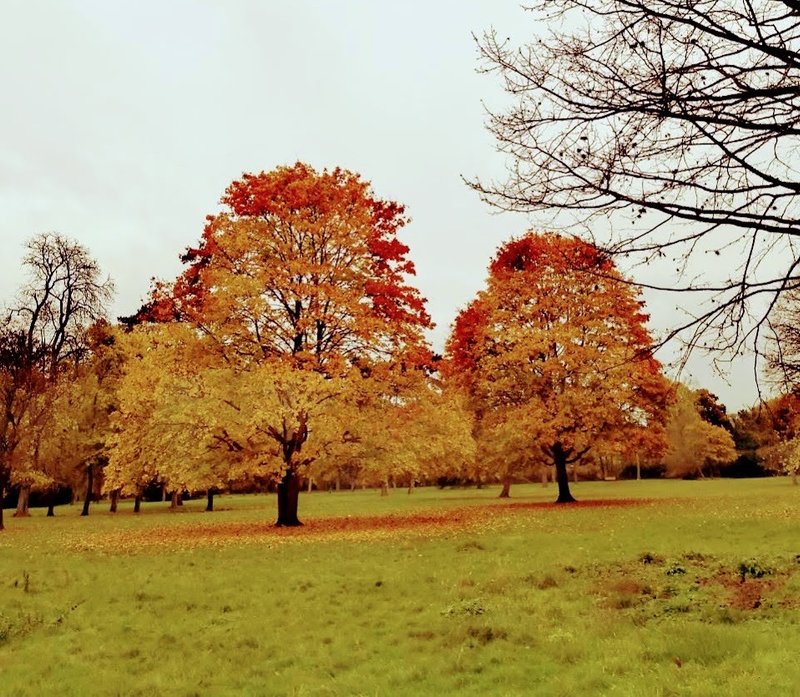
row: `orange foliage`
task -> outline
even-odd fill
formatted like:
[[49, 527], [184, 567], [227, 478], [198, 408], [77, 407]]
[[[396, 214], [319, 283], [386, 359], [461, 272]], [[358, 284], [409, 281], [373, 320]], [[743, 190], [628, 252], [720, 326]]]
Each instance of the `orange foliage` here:
[[518, 468], [530, 467], [544, 456], [555, 463], [559, 480], [559, 500], [570, 500], [565, 467], [599, 443], [621, 450], [632, 434], [659, 422], [668, 391], [658, 363], [651, 355], [651, 339], [645, 325], [648, 318], [638, 294], [600, 250], [578, 239], [531, 233], [502, 246], [490, 265], [487, 286], [456, 319], [447, 345], [448, 373], [469, 391], [478, 420], [479, 439], [485, 444], [484, 460], [491, 463], [499, 477], [509, 476], [509, 463]]

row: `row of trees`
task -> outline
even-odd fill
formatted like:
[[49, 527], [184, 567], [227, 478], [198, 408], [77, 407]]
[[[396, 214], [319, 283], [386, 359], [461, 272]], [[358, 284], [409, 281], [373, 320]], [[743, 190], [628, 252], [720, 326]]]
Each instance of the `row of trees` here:
[[486, 286], [457, 317], [443, 356], [433, 356], [423, 333], [432, 326], [420, 293], [408, 282], [415, 270], [397, 233], [407, 222], [402, 205], [380, 199], [358, 175], [339, 169], [318, 172], [301, 163], [233, 181], [222, 199], [223, 212], [209, 217], [199, 243], [184, 254], [185, 271], [172, 283], [156, 283], [147, 304], [116, 327], [101, 319], [112, 289], [84, 248], [54, 234], [34, 238], [24, 261], [32, 276], [0, 328], [0, 385], [5, 411], [0, 427], [0, 495], [11, 483], [20, 488], [18, 514], [25, 514], [29, 491], [86, 486], [84, 513], [99, 482], [115, 504], [119, 494], [140, 498], [153, 481], [174, 492], [205, 491], [212, 509], [214, 492], [233, 487], [275, 486], [278, 500], [277, 525], [299, 525], [298, 498], [304, 480], [334, 486], [359, 481], [388, 487], [389, 480], [413, 482], [440, 477], [502, 482], [505, 496], [513, 480], [554, 468], [560, 502], [571, 502], [567, 465], [590, 461], [611, 472], [610, 462], [665, 463], [672, 474], [693, 474], [736, 457], [730, 430], [713, 419], [715, 400], [670, 384], [653, 354], [640, 294], [598, 247], [574, 238], [532, 232], [502, 245], [490, 265]]

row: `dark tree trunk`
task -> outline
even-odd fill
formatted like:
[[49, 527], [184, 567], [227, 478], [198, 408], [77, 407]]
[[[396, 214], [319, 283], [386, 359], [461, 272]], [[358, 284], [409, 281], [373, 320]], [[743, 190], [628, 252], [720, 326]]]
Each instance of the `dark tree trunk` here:
[[30, 486], [24, 486], [20, 488], [16, 510], [13, 517], [26, 517], [30, 516], [29, 509], [29, 499], [31, 488]]
[[576, 501], [571, 494], [569, 487], [569, 482], [567, 468], [567, 454], [559, 442], [552, 448], [552, 454], [556, 471], [556, 478], [558, 486], [558, 497], [555, 503], [571, 503]]
[[94, 480], [94, 465], [92, 464], [87, 467], [87, 483], [86, 494], [83, 505], [81, 516], [89, 516], [89, 508], [92, 496]]
[[109, 512], [116, 513], [118, 506], [119, 490], [115, 489], [110, 492], [110, 505]]
[[214, 508], [214, 496], [215, 492], [213, 488], [207, 489], [207, 501], [206, 512], [213, 512]]
[[505, 476], [502, 481], [502, 488], [499, 497], [502, 498], [510, 498], [511, 477]]
[[183, 506], [183, 501], [182, 492], [177, 492], [177, 506]]
[[51, 499], [48, 503], [48, 508], [47, 512], [46, 517], [54, 517], [54, 504]]
[[298, 518], [298, 510], [299, 496], [301, 485], [300, 479], [292, 469], [288, 469], [284, 476], [277, 486], [278, 508], [278, 517], [275, 525], [281, 527], [293, 527], [302, 525]]
[[134, 504], [133, 512], [135, 513], [139, 513], [140, 512], [141, 504], [141, 498], [142, 500], [141, 494], [137, 493], [135, 497]]
[[3, 507], [9, 478], [8, 471], [0, 462], [0, 531], [4, 530], [4, 526]]

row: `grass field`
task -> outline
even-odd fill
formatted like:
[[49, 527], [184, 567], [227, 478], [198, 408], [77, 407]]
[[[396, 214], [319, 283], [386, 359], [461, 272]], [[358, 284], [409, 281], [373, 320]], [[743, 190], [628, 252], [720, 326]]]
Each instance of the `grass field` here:
[[301, 494], [302, 530], [274, 530], [275, 501], [270, 495], [218, 497], [218, 512], [203, 514], [204, 501], [187, 501], [183, 513], [170, 513], [164, 504], [146, 504], [138, 517], [124, 501], [114, 516], [100, 503], [88, 518], [79, 518], [79, 507], [61, 507], [50, 520], [38, 509], [30, 519], [7, 518], [7, 530], [0, 534], [0, 695], [635, 695], [800, 695], [800, 488], [779, 477], [770, 480], [601, 482], [576, 484], [573, 493], [585, 503], [576, 507], [550, 507], [556, 491], [532, 485], [513, 487], [511, 502], [497, 499], [498, 489], [396, 490], [383, 499], [374, 491]]

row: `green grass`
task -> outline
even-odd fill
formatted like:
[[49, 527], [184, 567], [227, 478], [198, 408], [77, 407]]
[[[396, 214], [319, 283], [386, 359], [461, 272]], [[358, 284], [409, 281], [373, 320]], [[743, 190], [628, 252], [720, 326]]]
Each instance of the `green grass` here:
[[[223, 496], [214, 514], [203, 513], [204, 501], [187, 501], [184, 514], [168, 513], [165, 504], [145, 504], [142, 515], [134, 516], [128, 501], [112, 516], [99, 504], [88, 518], [79, 518], [78, 507], [60, 507], [52, 520], [36, 509], [30, 519], [7, 518], [7, 530], [0, 534], [0, 695], [443, 695], [800, 695], [800, 489], [781, 479], [733, 481], [659, 481], [579, 483], [573, 490], [579, 499], [644, 498], [648, 503], [629, 507], [489, 509], [465, 526], [314, 536], [314, 522], [329, 516], [369, 516], [503, 504], [496, 488], [452, 490], [420, 489], [410, 496], [399, 488], [383, 499], [374, 491], [303, 494], [300, 513], [308, 527], [284, 536], [226, 536], [190, 545], [194, 532], [229, 523], [261, 526], [273, 520], [275, 502], [271, 496]], [[512, 487], [512, 502], [552, 501], [555, 489], [531, 485]], [[167, 537], [159, 547], [136, 545], [137, 536], [157, 530]], [[101, 542], [127, 534], [119, 548]]]

